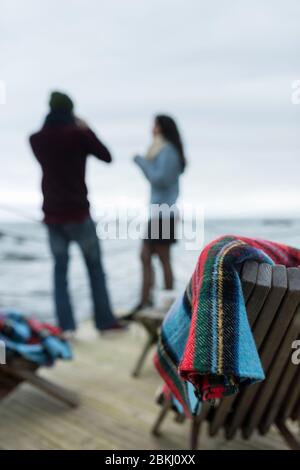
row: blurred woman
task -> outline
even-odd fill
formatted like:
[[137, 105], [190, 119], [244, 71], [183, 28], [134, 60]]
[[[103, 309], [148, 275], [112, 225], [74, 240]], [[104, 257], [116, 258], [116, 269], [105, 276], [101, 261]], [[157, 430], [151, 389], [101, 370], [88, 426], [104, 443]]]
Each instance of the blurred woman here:
[[164, 277], [165, 289], [173, 290], [173, 274], [170, 256], [170, 246], [176, 242], [175, 235], [176, 211], [174, 207], [179, 194], [179, 179], [185, 168], [186, 162], [181, 138], [176, 123], [171, 117], [164, 115], [158, 115], [155, 119], [153, 129], [153, 141], [145, 157], [137, 156], [133, 159], [149, 182], [151, 187], [151, 208], [146, 237], [143, 242], [141, 256], [143, 278], [140, 302], [132, 312], [132, 316], [141, 309], [152, 306], [151, 292], [154, 282], [154, 278], [152, 266], [152, 259], [154, 255], [158, 256], [162, 266]]

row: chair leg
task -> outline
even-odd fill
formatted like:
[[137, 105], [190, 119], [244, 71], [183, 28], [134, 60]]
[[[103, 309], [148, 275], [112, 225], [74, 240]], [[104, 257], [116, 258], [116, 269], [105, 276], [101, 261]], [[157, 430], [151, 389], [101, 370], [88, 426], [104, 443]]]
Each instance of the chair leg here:
[[197, 450], [198, 446], [199, 433], [200, 433], [202, 421], [201, 415], [196, 417], [192, 418], [190, 434], [190, 449], [193, 450]]
[[19, 384], [23, 382], [23, 380], [17, 378], [4, 373], [0, 373], [0, 401], [12, 392], [17, 388]]
[[151, 431], [152, 434], [156, 436], [159, 436], [160, 432], [160, 428], [163, 422], [171, 408], [171, 400], [167, 399], [165, 399], [163, 406], [162, 404], [162, 409], [161, 409]]
[[148, 354], [151, 348], [156, 342], [156, 337], [149, 335], [149, 336], [144, 347], [140, 356], [139, 357], [135, 367], [132, 373], [132, 377], [136, 377], [135, 378], [139, 377], [140, 373], [145, 361]]
[[34, 371], [10, 367], [7, 372], [17, 378], [26, 381], [45, 392], [51, 396], [61, 401], [67, 405], [72, 408], [78, 407], [80, 402], [77, 394], [60, 386], [45, 379], [37, 375]]
[[276, 423], [278, 429], [283, 438], [290, 448], [292, 450], [300, 450], [300, 441], [294, 436], [285, 423], [279, 421], [279, 422]]

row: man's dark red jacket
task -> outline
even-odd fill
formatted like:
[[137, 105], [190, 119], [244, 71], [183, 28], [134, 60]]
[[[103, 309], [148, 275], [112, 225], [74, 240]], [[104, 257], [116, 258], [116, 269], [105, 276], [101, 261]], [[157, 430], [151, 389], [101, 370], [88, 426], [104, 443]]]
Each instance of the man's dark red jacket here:
[[89, 214], [89, 203], [87, 195], [88, 191], [85, 181], [86, 160], [88, 155], [93, 155], [99, 159], [108, 163], [112, 161], [110, 153], [91, 130], [72, 123], [56, 125], [46, 124], [41, 130], [30, 137], [30, 143], [34, 154], [42, 168], [42, 182], [44, 221], [48, 224], [75, 222], [83, 221]]

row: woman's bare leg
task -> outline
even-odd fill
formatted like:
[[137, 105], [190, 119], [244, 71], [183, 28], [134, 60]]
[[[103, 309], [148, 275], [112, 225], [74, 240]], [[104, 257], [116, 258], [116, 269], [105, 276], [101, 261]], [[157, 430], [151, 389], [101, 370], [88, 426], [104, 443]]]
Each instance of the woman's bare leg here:
[[142, 248], [141, 255], [142, 267], [143, 279], [142, 283], [141, 302], [142, 305], [145, 305], [151, 301], [151, 291], [154, 284], [154, 274], [152, 264], [152, 249], [149, 243], [144, 242]]
[[162, 244], [156, 243], [154, 249], [155, 253], [157, 254], [159, 258], [162, 265], [163, 271], [164, 276], [165, 288], [169, 290], [173, 289], [173, 284], [174, 282], [170, 256], [170, 245], [168, 244]]

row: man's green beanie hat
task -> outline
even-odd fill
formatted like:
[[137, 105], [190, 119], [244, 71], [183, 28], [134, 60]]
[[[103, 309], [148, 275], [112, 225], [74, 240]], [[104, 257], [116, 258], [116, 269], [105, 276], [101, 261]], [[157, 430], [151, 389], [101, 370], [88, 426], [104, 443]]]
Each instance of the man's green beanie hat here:
[[74, 106], [74, 104], [71, 98], [67, 95], [63, 93], [56, 91], [55, 91], [51, 93], [50, 97], [49, 104], [51, 111], [69, 112], [70, 114], [73, 110]]

